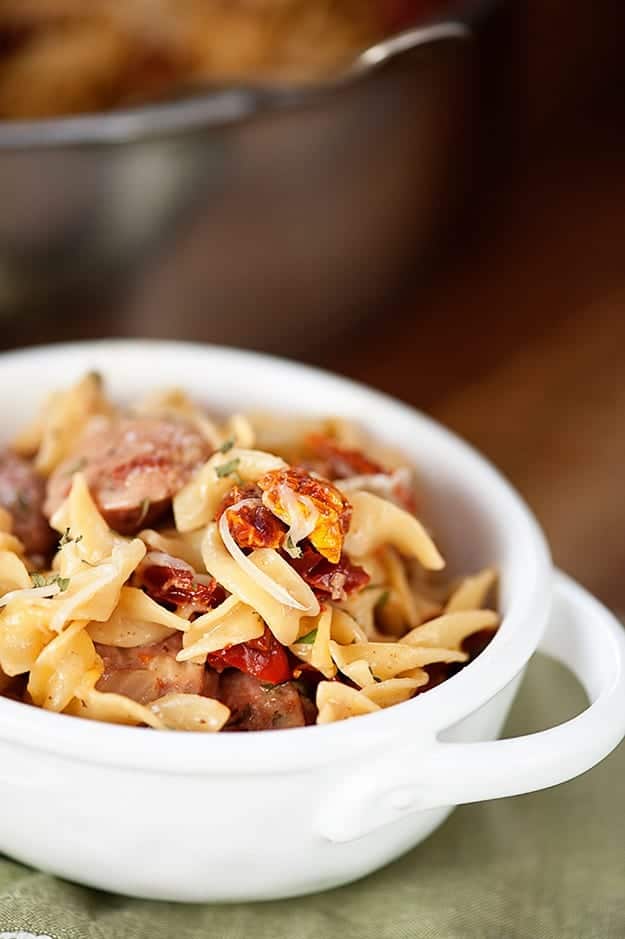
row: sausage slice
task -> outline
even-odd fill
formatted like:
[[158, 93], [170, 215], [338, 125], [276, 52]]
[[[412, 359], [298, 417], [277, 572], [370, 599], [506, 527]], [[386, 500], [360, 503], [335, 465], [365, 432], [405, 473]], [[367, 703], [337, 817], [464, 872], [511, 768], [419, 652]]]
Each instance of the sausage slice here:
[[219, 699], [231, 710], [231, 719], [227, 729], [234, 731], [253, 731], [305, 726], [307, 721], [302, 699], [296, 687], [290, 682], [274, 686], [264, 686], [260, 681], [240, 671], [228, 670], [222, 674], [220, 682]]
[[31, 463], [7, 449], [0, 454], [0, 504], [11, 514], [13, 521], [13, 532], [22, 542], [28, 555], [49, 555], [58, 536], [52, 531], [43, 512], [43, 507], [45, 496], [45, 480], [37, 474]]
[[73, 454], [57, 468], [48, 481], [47, 496], [44, 509], [50, 519], [69, 493], [73, 474], [79, 471], [83, 473], [92, 494], [103, 516], [111, 527], [122, 534], [132, 534], [154, 523], [168, 508], [174, 495], [183, 487], [211, 454], [211, 447], [195, 428], [182, 421], [169, 421], [151, 418], [97, 418], [79, 442]]
[[176, 661], [176, 655], [181, 647], [181, 636], [176, 635], [153, 645], [131, 648], [121, 648], [97, 644], [95, 648], [104, 661], [104, 671], [96, 686], [99, 691], [118, 693], [144, 704], [170, 693], [180, 693], [216, 696], [220, 678], [213, 672], [205, 670], [203, 665], [190, 662], [181, 663]]

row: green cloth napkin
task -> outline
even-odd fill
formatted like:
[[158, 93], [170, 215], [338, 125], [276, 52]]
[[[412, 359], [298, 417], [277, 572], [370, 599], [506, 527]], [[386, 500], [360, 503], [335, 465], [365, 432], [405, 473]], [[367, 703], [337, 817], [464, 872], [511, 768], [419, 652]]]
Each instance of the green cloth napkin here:
[[[514, 799], [462, 807], [430, 839], [389, 867], [353, 885], [299, 900], [261, 904], [189, 906], [129, 900], [68, 884], [0, 857], [0, 933], [25, 931], [58, 939], [285, 939], [522, 939], [625, 939], [625, 747], [620, 748], [598, 768], [563, 787]], [[541, 729], [581, 711], [585, 697], [573, 678], [554, 662], [539, 656], [531, 665], [507, 729], [509, 735]]]

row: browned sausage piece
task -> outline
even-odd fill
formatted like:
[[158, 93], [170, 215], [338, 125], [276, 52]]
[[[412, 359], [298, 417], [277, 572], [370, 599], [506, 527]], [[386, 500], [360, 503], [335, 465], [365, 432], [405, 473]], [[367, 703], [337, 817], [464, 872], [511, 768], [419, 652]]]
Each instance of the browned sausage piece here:
[[194, 473], [211, 455], [210, 445], [192, 426], [182, 421], [168, 421], [150, 418], [97, 418], [80, 440], [71, 456], [58, 467], [49, 479], [45, 511], [50, 518], [69, 493], [73, 473], [81, 471], [102, 514], [112, 528], [123, 534], [132, 534], [153, 523], [169, 506], [174, 495], [190, 480]]
[[37, 473], [31, 463], [7, 450], [0, 454], [0, 505], [10, 512], [13, 520], [13, 532], [23, 543], [27, 554], [45, 556], [50, 553], [58, 537], [50, 527], [42, 509], [45, 497], [45, 481]]
[[204, 666], [190, 662], [180, 663], [174, 658], [181, 647], [181, 639], [178, 634], [154, 645], [132, 648], [121, 648], [96, 644], [97, 651], [104, 661], [104, 672], [96, 686], [98, 691], [120, 694], [144, 704], [170, 693], [200, 694], [212, 697], [217, 696], [219, 677], [214, 672], [205, 670]]
[[233, 731], [253, 731], [305, 726], [306, 721], [302, 700], [295, 686], [289, 682], [274, 686], [265, 686], [255, 678], [237, 670], [228, 670], [221, 675], [219, 698], [231, 711], [231, 719], [226, 729]]

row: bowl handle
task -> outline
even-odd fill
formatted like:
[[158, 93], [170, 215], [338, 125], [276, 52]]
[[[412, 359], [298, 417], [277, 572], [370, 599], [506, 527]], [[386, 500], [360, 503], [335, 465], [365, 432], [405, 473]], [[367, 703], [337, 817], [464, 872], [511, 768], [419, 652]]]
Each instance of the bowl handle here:
[[472, 743], [446, 743], [436, 740], [430, 750], [416, 752], [408, 748], [392, 753], [361, 772], [329, 797], [320, 817], [321, 834], [334, 843], [355, 840], [385, 824], [396, 821], [410, 813], [526, 793], [559, 784], [585, 772], [609, 754], [625, 736], [625, 631], [613, 615], [586, 591], [564, 575], [556, 575], [555, 605], [540, 650], [566, 665], [583, 684], [591, 703], [581, 715], [546, 731], [510, 739]]

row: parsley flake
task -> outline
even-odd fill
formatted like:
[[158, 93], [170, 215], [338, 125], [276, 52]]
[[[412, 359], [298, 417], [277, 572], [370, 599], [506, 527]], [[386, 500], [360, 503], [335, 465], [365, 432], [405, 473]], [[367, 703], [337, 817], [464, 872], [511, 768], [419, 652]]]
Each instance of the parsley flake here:
[[37, 588], [58, 585], [60, 592], [65, 592], [68, 588], [70, 584], [70, 578], [66, 577], [62, 577], [58, 574], [48, 576], [35, 572], [30, 575], [33, 586]]
[[65, 545], [72, 543], [77, 544], [84, 539], [82, 534], [74, 538], [71, 536], [71, 532], [69, 527], [67, 527], [60, 540], [58, 546], [60, 551]]
[[215, 471], [218, 478], [224, 478], [235, 473], [240, 463], [240, 459], [236, 458], [219, 466], [215, 467]]
[[288, 553], [291, 558], [296, 559], [301, 558], [303, 553], [301, 548], [296, 544], [294, 542], [291, 535], [287, 535], [286, 539], [284, 543], [284, 550]]
[[219, 448], [218, 447], [218, 452], [225, 454], [229, 452], [233, 448], [235, 444], [235, 437], [231, 437], [223, 442]]
[[317, 636], [317, 629], [315, 629], [310, 632], [302, 637], [298, 638], [296, 644], [301, 644], [310, 645], [314, 644], [315, 640]]

